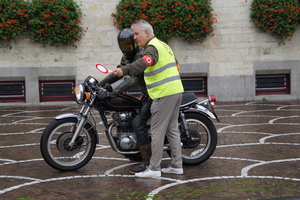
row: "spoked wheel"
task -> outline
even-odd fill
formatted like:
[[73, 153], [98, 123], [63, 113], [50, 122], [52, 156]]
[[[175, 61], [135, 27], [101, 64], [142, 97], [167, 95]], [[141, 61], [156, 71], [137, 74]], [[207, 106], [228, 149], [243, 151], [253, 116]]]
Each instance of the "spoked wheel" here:
[[[215, 150], [217, 143], [217, 132], [214, 125], [207, 117], [197, 113], [185, 113], [186, 122], [188, 127], [189, 137], [183, 132], [180, 122], [179, 127], [181, 133], [182, 151], [182, 157], [184, 165], [197, 165], [204, 162], [209, 159]], [[171, 156], [171, 151], [167, 153]]]
[[52, 121], [47, 127], [44, 131], [40, 143], [40, 149], [43, 157], [46, 162], [52, 167], [59, 170], [65, 171], [69, 171], [78, 169], [85, 165], [92, 157], [95, 151], [96, 145], [97, 139], [96, 141], [94, 130], [89, 124], [85, 124], [75, 141], [74, 145], [68, 146], [75, 132], [75, 127], [77, 122], [77, 118], [65, 118], [67, 119], [56, 120]]

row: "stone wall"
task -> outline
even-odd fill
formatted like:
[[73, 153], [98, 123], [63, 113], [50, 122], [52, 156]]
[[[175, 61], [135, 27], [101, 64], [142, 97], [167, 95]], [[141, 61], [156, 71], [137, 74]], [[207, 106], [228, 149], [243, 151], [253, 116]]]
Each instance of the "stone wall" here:
[[[215, 24], [214, 36], [209, 36], [203, 44], [190, 44], [178, 38], [172, 38], [169, 43], [182, 66], [181, 75], [187, 77], [190, 73], [207, 76], [208, 82], [208, 94], [214, 94], [219, 101], [246, 101], [261, 100], [264, 96], [255, 96], [255, 74], [267, 72], [271, 73], [287, 71], [291, 74], [291, 95], [272, 95], [265, 97], [270, 100], [287, 100], [300, 98], [300, 72], [299, 68], [300, 40], [300, 30], [295, 31], [292, 41], [286, 41], [286, 45], [278, 46], [278, 42], [270, 36], [252, 27], [249, 18], [251, 1], [239, 0], [212, 0], [212, 6], [218, 20]], [[116, 40], [119, 31], [113, 26], [113, 19], [110, 14], [114, 12], [119, 0], [78, 0], [84, 15], [82, 19], [83, 27], [87, 29], [87, 33], [78, 44], [78, 48], [70, 47], [48, 47], [44, 48], [39, 44], [35, 44], [24, 38], [19, 38], [11, 44], [1, 44], [0, 51], [0, 80], [14, 80], [25, 79], [31, 86], [37, 84], [41, 76], [56, 79], [73, 76], [80, 83], [86, 76], [92, 75], [100, 79], [105, 76], [97, 71], [93, 67], [95, 63], [101, 63], [112, 69], [119, 63], [121, 56]], [[34, 76], [29, 71], [30, 76], [19, 72], [38, 69], [39, 73]], [[26, 98], [27, 103], [39, 103], [39, 99], [31, 98]], [[26, 92], [26, 96], [39, 91], [31, 90]]]

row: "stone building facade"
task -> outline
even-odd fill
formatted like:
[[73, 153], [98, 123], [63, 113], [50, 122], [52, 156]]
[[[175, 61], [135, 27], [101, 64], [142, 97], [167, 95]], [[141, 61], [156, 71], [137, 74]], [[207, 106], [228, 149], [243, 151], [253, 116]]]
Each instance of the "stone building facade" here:
[[[286, 41], [285, 45], [279, 46], [277, 41], [269, 35], [254, 28], [249, 18], [250, 12], [251, 0], [212, 0], [212, 5], [218, 21], [214, 23], [214, 36], [209, 36], [206, 41], [201, 44], [190, 44], [178, 38], [172, 38], [169, 43], [181, 65], [181, 76], [185, 78], [204, 77], [207, 85], [207, 95], [214, 94], [219, 101], [252, 101], [265, 99], [272, 100], [295, 100], [300, 99], [300, 30], [296, 31], [291, 41]], [[79, 43], [78, 48], [70, 47], [43, 47], [39, 44], [35, 44], [24, 38], [20, 38], [9, 44], [2, 43], [0, 47], [0, 82], [23, 81], [26, 89], [24, 96], [26, 104], [41, 104], [40, 87], [40, 82], [60, 80], [73, 80], [77, 83], [83, 81], [89, 74], [99, 79], [105, 76], [94, 69], [94, 63], [102, 63], [112, 70], [119, 63], [121, 56], [116, 39], [119, 31], [114, 27], [111, 13], [115, 12], [115, 8], [120, 0], [78, 0], [78, 4], [82, 4], [81, 8], [84, 15], [82, 19], [83, 26], [87, 31]], [[289, 88], [289, 92], [285, 94], [279, 94], [257, 93], [257, 77], [271, 76], [269, 77], [283, 76], [282, 80], [289, 80], [278, 88], [282, 88], [286, 84]]]

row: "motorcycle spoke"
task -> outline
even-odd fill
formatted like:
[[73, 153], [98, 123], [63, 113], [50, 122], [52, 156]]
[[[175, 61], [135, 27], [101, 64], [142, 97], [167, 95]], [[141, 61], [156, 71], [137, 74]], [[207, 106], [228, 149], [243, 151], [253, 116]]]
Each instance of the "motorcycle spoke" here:
[[183, 157], [190, 157], [188, 158], [195, 157], [199, 157], [203, 154], [205, 153], [207, 147], [208, 141], [208, 135], [207, 131], [203, 125], [198, 121], [194, 119], [187, 119], [187, 123], [189, 135], [189, 137], [193, 139], [191, 139], [187, 138], [186, 144], [185, 144], [183, 149], [182, 147], [182, 153]]
[[52, 133], [49, 139], [50, 140], [48, 148], [50, 153], [50, 155], [56, 162], [61, 164], [62, 165], [73, 165], [80, 162], [83, 158], [84, 159], [90, 147], [91, 142], [91, 138], [89, 137], [88, 130], [84, 128], [83, 128], [78, 137], [79, 138], [72, 147], [69, 147], [69, 144], [72, 138], [73, 134], [70, 130], [74, 130], [74, 124], [72, 123], [65, 123], [67, 124], [63, 124], [55, 129]]

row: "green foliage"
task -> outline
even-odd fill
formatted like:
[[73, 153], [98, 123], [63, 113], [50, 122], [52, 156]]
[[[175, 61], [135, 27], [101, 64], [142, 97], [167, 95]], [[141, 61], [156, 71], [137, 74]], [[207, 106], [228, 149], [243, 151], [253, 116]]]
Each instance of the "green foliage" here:
[[284, 44], [284, 39], [292, 37], [297, 28], [299, 23], [300, 11], [299, 4], [298, 0], [253, 0], [251, 7], [250, 21], [254, 23], [256, 27], [263, 31], [268, 33], [275, 38], [279, 39], [279, 44]]
[[80, 10], [78, 5], [72, 0], [55, 1], [39, 0], [33, 0], [30, 7], [30, 11], [29, 32], [29, 36], [32, 42], [42, 42], [43, 44], [58, 45], [56, 44], [70, 45], [81, 39], [81, 37], [83, 34], [83, 28], [79, 24], [81, 23], [80, 18], [82, 14]]
[[211, 0], [186, 0], [182, 1], [176, 0], [170, 0], [166, 1], [158, 0], [121, 0], [116, 8], [116, 13], [111, 13], [115, 20], [115, 26], [119, 29], [128, 28], [133, 23], [142, 19], [148, 21], [153, 27], [156, 37], [166, 42], [173, 36], [179, 36], [190, 42], [202, 43], [207, 36], [213, 33], [213, 23], [216, 19], [213, 14], [213, 10], [211, 7]]
[[28, 8], [28, 4], [22, 0], [2, 0], [4, 1], [0, 1], [0, 41], [9, 41], [9, 42], [14, 39], [18, 36], [23, 34], [26, 33], [27, 25], [26, 26], [29, 16]]
[[85, 31], [83, 29], [80, 25], [81, 23], [80, 18], [82, 13], [78, 5], [72, 0], [55, 1], [47, 0], [31, 0], [29, 4], [24, 0], [0, 0], [0, 21], [0, 41], [3, 40], [10, 41], [19, 35], [28, 36], [32, 42], [39, 42], [45, 45], [74, 45], [74, 43], [80, 40]]

